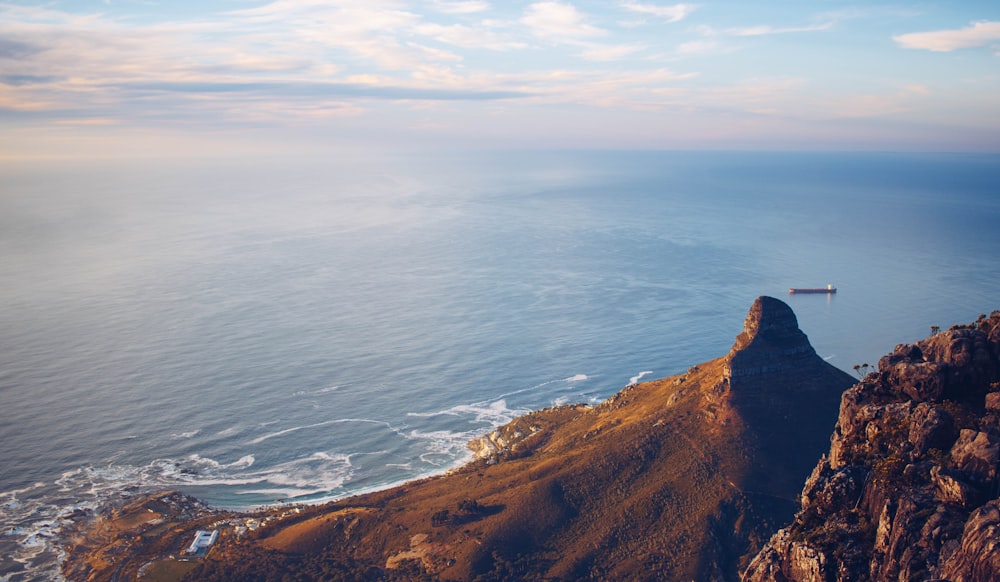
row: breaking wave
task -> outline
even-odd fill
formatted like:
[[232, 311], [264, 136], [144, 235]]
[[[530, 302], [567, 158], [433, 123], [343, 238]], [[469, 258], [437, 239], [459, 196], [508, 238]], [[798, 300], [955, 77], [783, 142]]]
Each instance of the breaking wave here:
[[653, 373], [652, 371], [644, 371], [630, 378], [629, 385], [638, 383], [642, 378]]

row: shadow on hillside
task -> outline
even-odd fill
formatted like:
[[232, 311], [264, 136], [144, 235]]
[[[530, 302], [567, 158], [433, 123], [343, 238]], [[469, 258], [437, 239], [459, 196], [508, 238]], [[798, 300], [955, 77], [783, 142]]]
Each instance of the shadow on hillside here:
[[474, 522], [489, 516], [496, 515], [505, 509], [505, 504], [484, 505], [472, 500], [466, 500], [459, 503], [456, 511], [453, 512], [446, 509], [436, 512], [432, 517], [432, 526], [439, 527], [449, 525], [462, 525]]

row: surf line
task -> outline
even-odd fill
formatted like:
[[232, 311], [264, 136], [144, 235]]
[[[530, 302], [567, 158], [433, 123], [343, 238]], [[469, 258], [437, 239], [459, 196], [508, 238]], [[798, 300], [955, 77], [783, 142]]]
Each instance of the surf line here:
[[338, 419], [320, 422], [314, 424], [288, 428], [261, 436], [249, 441], [250, 444], [258, 444], [267, 440], [301, 430], [336, 424], [351, 422], [366, 423], [382, 425], [388, 428], [392, 431], [396, 430], [389, 422], [367, 419], [349, 418], [347, 419]]

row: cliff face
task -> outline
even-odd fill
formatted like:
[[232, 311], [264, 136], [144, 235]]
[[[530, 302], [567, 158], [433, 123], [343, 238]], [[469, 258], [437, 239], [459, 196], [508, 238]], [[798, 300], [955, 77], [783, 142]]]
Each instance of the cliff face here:
[[744, 573], [744, 580], [940, 580], [967, 581], [1000, 579], [1000, 339], [1000, 311], [969, 325], [954, 327], [911, 345], [901, 345], [879, 361], [878, 370], [844, 393], [829, 453], [820, 460], [801, 493], [801, 509], [792, 525], [777, 533]]
[[187, 576], [192, 580], [342, 579], [529, 580], [621, 579], [626, 580], [733, 580], [770, 536], [793, 517], [801, 484], [828, 444], [841, 393], [854, 381], [816, 356], [787, 305], [773, 298], [757, 299], [729, 355], [690, 368], [685, 374], [628, 387], [598, 406], [563, 406], [528, 414], [471, 445], [480, 460], [446, 475], [305, 510], [237, 541], [223, 536], [218, 548]]
[[774, 298], [763, 296], [755, 301], [744, 322], [744, 331], [738, 335], [728, 357], [726, 368], [727, 376], [738, 380], [764, 376], [775, 372], [794, 371], [804, 366], [810, 366], [815, 363], [816, 355], [806, 335], [799, 329], [795, 315], [789, 306], [783, 302]]

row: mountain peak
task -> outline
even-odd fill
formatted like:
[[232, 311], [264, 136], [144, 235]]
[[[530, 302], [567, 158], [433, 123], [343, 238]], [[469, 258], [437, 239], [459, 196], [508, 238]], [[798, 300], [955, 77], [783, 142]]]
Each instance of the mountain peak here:
[[804, 333], [799, 329], [797, 319], [791, 308], [784, 302], [775, 298], [767, 296], [760, 296], [753, 303], [744, 321], [744, 331], [738, 336], [733, 347], [734, 351], [742, 350], [752, 346], [758, 347], [764, 344], [770, 344], [782, 346], [797, 346], [808, 345], [808, 340]]
[[773, 372], [789, 370], [802, 364], [804, 360], [815, 358], [816, 354], [807, 337], [799, 328], [796, 316], [790, 307], [785, 303], [772, 297], [760, 296], [755, 300], [746, 317], [743, 332], [738, 335], [728, 355], [727, 377], [731, 379], [750, 376], [757, 376]]

